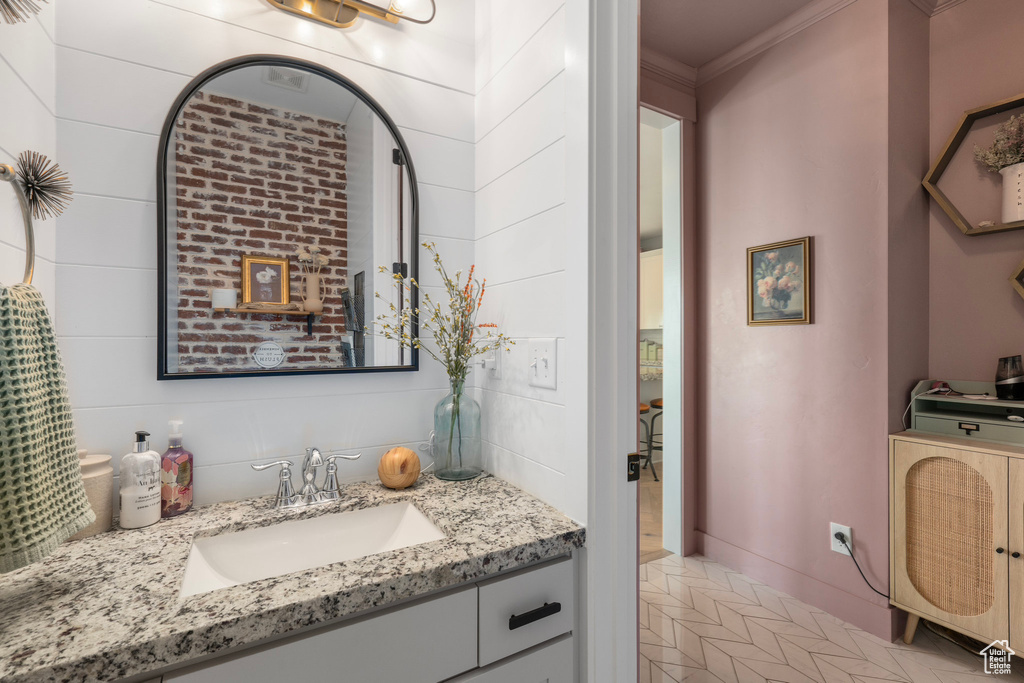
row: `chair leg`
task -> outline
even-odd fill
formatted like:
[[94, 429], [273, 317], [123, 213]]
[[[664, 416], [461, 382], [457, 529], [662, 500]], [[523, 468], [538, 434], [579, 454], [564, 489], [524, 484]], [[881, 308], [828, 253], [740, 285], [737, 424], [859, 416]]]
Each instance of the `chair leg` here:
[[649, 435], [648, 448], [649, 452], [653, 453], [654, 448], [653, 443], [655, 439], [656, 431], [656, 422], [658, 418], [662, 416], [663, 411], [659, 411], [651, 417], [651, 421]]
[[662, 415], [663, 411], [659, 411], [652, 416], [650, 428], [648, 434], [648, 455], [644, 466], [645, 470], [649, 464], [655, 480], [655, 481], [659, 481], [659, 479], [653, 463], [653, 454], [654, 448], [653, 444], [655, 433], [656, 420]]
[[647, 458], [650, 459], [650, 440], [651, 442], [650, 433], [650, 428], [646, 421], [642, 417], [639, 418], [639, 422], [643, 429], [645, 436], [642, 442], [647, 444]]

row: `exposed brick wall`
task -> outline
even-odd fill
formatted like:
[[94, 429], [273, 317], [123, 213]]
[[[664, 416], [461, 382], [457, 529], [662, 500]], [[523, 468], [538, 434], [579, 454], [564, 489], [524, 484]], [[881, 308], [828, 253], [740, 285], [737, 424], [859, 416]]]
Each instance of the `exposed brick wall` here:
[[[270, 108], [209, 92], [198, 92], [184, 108], [175, 133], [177, 211], [178, 369], [182, 372], [259, 369], [251, 357], [252, 350], [263, 341], [276, 341], [286, 350], [282, 368], [337, 367], [343, 365], [339, 337], [346, 332], [340, 293], [346, 276], [347, 254], [346, 146], [345, 124], [292, 111]], [[273, 314], [214, 312], [209, 294], [213, 288], [235, 288], [241, 297], [241, 256], [245, 253], [261, 256], [288, 257], [291, 261], [290, 295], [292, 303], [301, 303], [299, 249], [318, 245], [330, 261], [320, 272], [327, 288], [322, 317], [317, 317], [312, 336], [306, 336], [306, 318]]]

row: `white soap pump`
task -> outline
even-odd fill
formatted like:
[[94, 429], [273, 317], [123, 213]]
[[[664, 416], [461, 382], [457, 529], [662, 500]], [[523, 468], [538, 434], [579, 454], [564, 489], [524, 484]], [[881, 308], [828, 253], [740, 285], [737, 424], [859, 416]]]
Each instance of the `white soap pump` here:
[[160, 454], [149, 449], [148, 432], [137, 431], [133, 451], [122, 458], [119, 473], [120, 507], [119, 525], [125, 529], [139, 528], [151, 525], [159, 521], [161, 516]]

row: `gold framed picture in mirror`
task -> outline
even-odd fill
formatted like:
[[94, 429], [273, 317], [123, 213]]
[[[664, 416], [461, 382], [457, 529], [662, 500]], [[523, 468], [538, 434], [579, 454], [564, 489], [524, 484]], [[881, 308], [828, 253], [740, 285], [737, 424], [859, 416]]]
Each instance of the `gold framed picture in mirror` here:
[[242, 304], [285, 305], [290, 303], [290, 260], [286, 258], [259, 256], [248, 254], [241, 255]]

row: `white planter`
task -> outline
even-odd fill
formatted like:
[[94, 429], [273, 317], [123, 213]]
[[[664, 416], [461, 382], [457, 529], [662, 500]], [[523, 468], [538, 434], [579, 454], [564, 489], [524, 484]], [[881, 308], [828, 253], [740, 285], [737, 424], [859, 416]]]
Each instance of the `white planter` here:
[[1009, 223], [1024, 220], [1024, 162], [1002, 168], [999, 172], [1002, 177], [1002, 223]]

